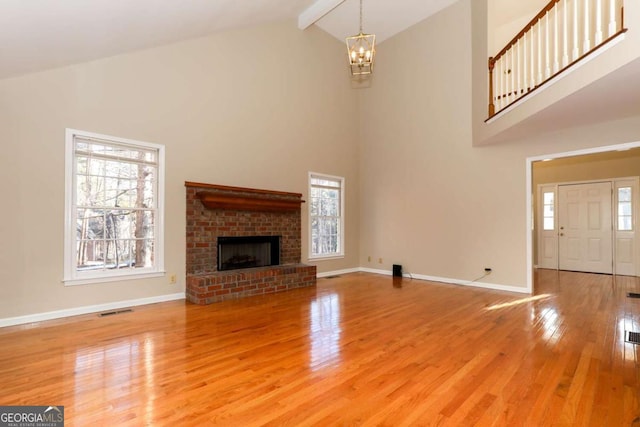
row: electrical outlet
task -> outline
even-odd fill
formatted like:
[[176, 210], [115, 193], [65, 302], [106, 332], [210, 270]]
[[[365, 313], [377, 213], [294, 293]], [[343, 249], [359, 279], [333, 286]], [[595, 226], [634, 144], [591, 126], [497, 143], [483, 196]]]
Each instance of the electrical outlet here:
[[177, 282], [177, 275], [175, 274], [170, 274], [169, 277], [169, 283], [172, 284], [176, 284]]
[[490, 274], [491, 274], [492, 270], [492, 269], [487, 267], [485, 268], [484, 269], [484, 270], [487, 275]]
[[379, 264], [382, 264], [383, 262], [383, 258], [379, 258], [378, 261]]

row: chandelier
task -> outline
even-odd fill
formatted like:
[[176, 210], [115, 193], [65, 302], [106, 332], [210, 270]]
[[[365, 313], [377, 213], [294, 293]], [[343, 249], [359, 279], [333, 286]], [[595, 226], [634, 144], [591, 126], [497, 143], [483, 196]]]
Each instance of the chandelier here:
[[360, 0], [360, 30], [358, 35], [347, 37], [346, 40], [349, 58], [350, 71], [352, 76], [361, 75], [367, 75], [372, 73], [375, 53], [375, 34], [363, 34], [362, 15], [362, 4], [363, 0]]

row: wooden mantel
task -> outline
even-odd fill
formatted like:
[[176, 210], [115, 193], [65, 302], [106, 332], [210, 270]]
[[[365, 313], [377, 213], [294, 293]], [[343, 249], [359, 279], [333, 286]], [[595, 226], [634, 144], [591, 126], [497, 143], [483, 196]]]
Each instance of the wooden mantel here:
[[302, 203], [306, 202], [302, 199], [302, 194], [260, 189], [236, 187], [219, 185], [190, 182], [185, 182], [185, 187], [195, 187], [203, 190], [196, 192], [196, 197], [201, 201], [203, 205], [209, 209], [243, 210], [252, 211], [286, 212], [299, 211]]

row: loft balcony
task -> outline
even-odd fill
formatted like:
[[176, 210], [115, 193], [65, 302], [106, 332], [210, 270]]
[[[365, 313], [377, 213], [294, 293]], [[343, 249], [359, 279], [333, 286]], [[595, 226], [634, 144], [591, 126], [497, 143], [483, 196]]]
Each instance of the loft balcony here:
[[488, 97], [484, 123], [474, 131], [474, 145], [480, 145], [523, 137], [534, 132], [547, 132], [599, 122], [612, 121], [640, 114], [640, 36], [637, 32], [640, 19], [640, 3], [636, 0], [551, 0], [498, 52], [488, 58], [487, 81]]

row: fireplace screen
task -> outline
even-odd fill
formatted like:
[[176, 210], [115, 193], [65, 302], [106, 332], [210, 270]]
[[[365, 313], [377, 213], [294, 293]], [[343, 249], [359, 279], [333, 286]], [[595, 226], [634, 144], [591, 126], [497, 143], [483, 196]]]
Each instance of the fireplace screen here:
[[217, 263], [218, 271], [231, 270], [275, 265], [279, 265], [280, 261], [280, 236], [245, 236], [243, 237], [218, 237], [217, 243], [218, 247]]

